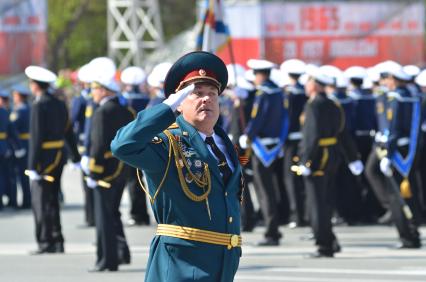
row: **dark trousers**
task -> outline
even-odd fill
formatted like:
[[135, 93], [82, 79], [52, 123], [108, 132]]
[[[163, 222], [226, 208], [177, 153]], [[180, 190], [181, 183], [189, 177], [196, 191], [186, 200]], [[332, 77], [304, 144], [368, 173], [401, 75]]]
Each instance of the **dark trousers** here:
[[271, 166], [273, 167], [277, 179], [278, 195], [277, 211], [278, 215], [278, 221], [280, 225], [288, 224], [290, 215], [289, 202], [288, 195], [286, 189], [284, 178], [284, 157], [279, 157], [281, 158], [276, 159]]
[[84, 179], [85, 175], [82, 171], [82, 184], [84, 192], [84, 203], [85, 221], [88, 226], [94, 226], [94, 193], [93, 189], [92, 189], [88, 187], [86, 182]]
[[417, 227], [421, 220], [420, 204], [418, 191], [420, 186], [417, 165], [417, 161], [415, 161], [408, 177], [412, 194], [411, 198], [404, 200], [410, 208], [413, 215], [413, 220], [408, 220], [403, 212], [401, 205], [399, 191], [399, 186], [403, 178], [394, 170], [393, 182], [395, 182], [398, 187], [392, 188], [392, 184], [391, 180], [382, 174], [380, 170], [380, 161], [374, 149], [370, 155], [367, 165], [367, 176], [375, 192], [382, 204], [389, 208], [392, 213], [392, 218], [394, 221], [401, 240], [403, 242], [407, 241], [417, 243], [419, 240], [419, 235]]
[[107, 189], [98, 186], [94, 190], [94, 203], [95, 219], [97, 239], [97, 255], [96, 266], [103, 268], [116, 269], [121, 262], [126, 260], [130, 262], [130, 252], [125, 237], [119, 209], [122, 196], [125, 185], [125, 179], [118, 179], [111, 183], [111, 188]]
[[[138, 223], [144, 222], [143, 223], [149, 224], [150, 220], [149, 215], [147, 210], [146, 195], [140, 186], [137, 178], [136, 171], [132, 170], [129, 174], [129, 178], [127, 182], [128, 189], [130, 200], [130, 215], [132, 219], [133, 219]], [[142, 173], [140, 172], [141, 181], [142, 179]]]
[[31, 207], [31, 194], [30, 189], [29, 178], [24, 174], [26, 167], [27, 169], [28, 158], [26, 154], [24, 157], [16, 159], [16, 170], [17, 182], [19, 182], [22, 190], [23, 197], [21, 206], [25, 208], [27, 208]]
[[317, 247], [320, 252], [329, 253], [333, 253], [333, 243], [337, 240], [335, 235], [332, 230], [332, 225], [331, 221], [334, 205], [335, 193], [333, 176], [334, 178], [337, 167], [324, 171], [324, 176], [308, 176], [304, 177], [304, 181], [306, 192], [309, 217], [310, 222], [314, 235]]
[[265, 167], [256, 155], [252, 155], [252, 160], [253, 176], [254, 184], [260, 207], [266, 227], [265, 237], [277, 240], [281, 237], [281, 235], [278, 230], [279, 223], [278, 212], [278, 201], [280, 193], [278, 185], [278, 178], [275, 173], [274, 164], [273, 162], [270, 167]]
[[245, 169], [244, 167], [243, 172], [246, 186], [243, 192], [243, 200], [241, 206], [241, 221], [242, 229], [245, 230], [249, 231], [253, 228], [255, 227], [256, 221], [257, 220], [254, 208], [249, 189], [248, 185], [253, 182], [253, 178], [252, 176], [247, 174]]
[[297, 155], [298, 146], [298, 142], [292, 141], [288, 141], [285, 146], [284, 157], [284, 179], [289, 201], [290, 216], [290, 220], [295, 222], [299, 225], [304, 225], [307, 220], [305, 210], [306, 205], [305, 204], [306, 195], [305, 194], [305, 189], [303, 181], [303, 177], [299, 176], [291, 171], [291, 166], [297, 164], [297, 158], [295, 161], [294, 159]]
[[4, 174], [5, 178], [5, 193], [8, 199], [8, 206], [13, 208], [17, 208], [18, 207], [17, 200], [17, 186], [15, 172], [16, 161], [15, 157], [12, 155], [2, 160], [6, 163], [5, 164], [3, 169], [5, 170]]
[[63, 243], [64, 239], [62, 235], [60, 217], [60, 208], [58, 196], [60, 187], [59, 183], [60, 183], [63, 166], [62, 165], [56, 169], [54, 173], [49, 174], [55, 178], [55, 182], [49, 182], [44, 180], [32, 181], [31, 180], [32, 205], [35, 221], [36, 239], [40, 249], [48, 247], [56, 243]]

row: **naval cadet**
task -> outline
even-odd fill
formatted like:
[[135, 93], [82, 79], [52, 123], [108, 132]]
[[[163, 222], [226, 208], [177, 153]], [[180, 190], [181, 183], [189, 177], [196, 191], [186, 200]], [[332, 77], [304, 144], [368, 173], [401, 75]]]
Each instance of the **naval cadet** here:
[[19, 183], [22, 191], [22, 202], [20, 208], [25, 209], [31, 208], [31, 195], [28, 177], [24, 174], [27, 167], [28, 161], [28, 149], [30, 134], [29, 135], [30, 113], [30, 107], [28, 102], [28, 98], [30, 94], [30, 90], [16, 84], [12, 89], [13, 106], [13, 110], [10, 115], [10, 120], [13, 124], [18, 134], [19, 139], [23, 149], [22, 154], [17, 155], [15, 151], [16, 161], [16, 182]]
[[[134, 114], [144, 109], [150, 101], [149, 97], [146, 93], [142, 93], [140, 88], [146, 77], [146, 75], [142, 68], [134, 66], [126, 67], [121, 74], [121, 81], [124, 86], [124, 90], [122, 94], [126, 105], [131, 109]], [[132, 170], [129, 174], [127, 185], [130, 201], [130, 218], [128, 222], [129, 225], [149, 225], [150, 221], [149, 215], [147, 209], [147, 203], [145, 193], [140, 189], [136, 175], [136, 170]]]
[[28, 170], [27, 174], [30, 179], [32, 198], [32, 205], [35, 218], [36, 232], [36, 237], [39, 248], [32, 254], [55, 253], [64, 253], [64, 240], [62, 233], [60, 220], [59, 193], [61, 177], [64, 165], [66, 161], [65, 154], [65, 141], [67, 143], [73, 163], [79, 162], [80, 158], [77, 149], [75, 136], [74, 136], [68, 116], [68, 111], [65, 103], [60, 100], [49, 92], [49, 87], [57, 78], [54, 73], [44, 68], [37, 66], [30, 66], [25, 69], [25, 73], [30, 80], [29, 84], [31, 92], [35, 97], [31, 110], [30, 121], [30, 135], [28, 165]]
[[392, 67], [384, 74], [386, 86], [389, 91], [378, 97], [376, 108], [378, 123], [378, 131], [375, 138], [375, 146], [368, 159], [366, 173], [372, 187], [382, 205], [390, 209], [394, 221], [401, 241], [397, 248], [421, 248], [420, 235], [418, 231], [418, 225], [421, 220], [419, 196], [418, 170], [419, 142], [421, 123], [421, 102], [419, 97], [412, 96], [406, 87], [406, 82], [411, 78], [399, 67]]
[[297, 154], [299, 144], [302, 138], [301, 127], [301, 115], [307, 100], [304, 88], [299, 81], [300, 76], [305, 73], [306, 65], [303, 61], [296, 59], [285, 60], [281, 65], [280, 68], [284, 75], [288, 75], [289, 83], [284, 89], [284, 93], [288, 104], [289, 126], [289, 131], [284, 149], [284, 180], [288, 195], [290, 207], [290, 222], [289, 226], [292, 228], [306, 226], [307, 222], [305, 202], [305, 191], [302, 177], [292, 172], [290, 167], [300, 160]]
[[262, 214], [265, 222], [266, 228], [264, 239], [257, 243], [260, 246], [274, 246], [279, 245], [279, 241], [282, 236], [278, 229], [280, 216], [278, 207], [284, 187], [280, 185], [282, 181], [281, 177], [283, 172], [276, 169], [288, 131], [288, 122], [287, 111], [282, 90], [270, 78], [271, 71], [276, 65], [266, 60], [259, 60], [251, 59], [246, 63], [253, 71], [255, 76], [254, 83], [256, 87], [256, 94], [250, 119], [244, 131], [245, 134], [240, 137], [240, 147], [245, 148], [250, 146], [254, 153], [251, 159], [254, 184], [259, 201]]
[[338, 167], [341, 160], [341, 149], [337, 144], [341, 141], [341, 137], [344, 132], [344, 113], [341, 107], [333, 101], [329, 99], [325, 93], [325, 86], [333, 84], [335, 79], [324, 74], [319, 70], [313, 70], [309, 75], [308, 80], [305, 85], [306, 94], [309, 98], [304, 110], [304, 122], [302, 128], [303, 137], [299, 147], [300, 165], [295, 171], [299, 174], [304, 176], [304, 180], [307, 197], [307, 201], [310, 223], [313, 230], [317, 251], [310, 256], [314, 258], [327, 257], [333, 257], [335, 253], [341, 251], [336, 237], [332, 230], [332, 226], [331, 219], [334, 206], [333, 200], [334, 196], [333, 181]]
[[119, 208], [129, 171], [127, 166], [113, 156], [110, 150], [109, 146], [118, 129], [133, 120], [133, 114], [128, 108], [120, 104], [117, 94], [120, 90], [118, 84], [108, 75], [102, 76], [102, 69], [97, 69], [99, 76], [95, 77], [91, 85], [93, 100], [98, 106], [92, 117], [90, 136], [91, 142], [89, 156], [89, 175], [86, 180], [88, 187], [94, 189], [94, 209], [97, 243], [97, 260], [94, 268], [88, 271], [94, 272], [109, 271], [117, 271], [119, 264], [129, 264], [131, 259], [130, 252], [125, 236]]
[[[234, 147], [224, 131], [216, 125], [219, 115], [219, 107], [218, 98], [227, 85], [227, 69], [221, 59], [211, 53], [196, 51], [185, 55], [176, 61], [170, 70], [165, 81], [165, 94], [168, 98], [162, 103], [140, 112], [136, 120], [119, 130], [111, 146], [114, 155], [133, 166], [144, 171], [148, 185], [146, 192], [150, 200], [155, 218], [159, 224], [156, 235], [152, 242], [145, 281], [232, 281], [238, 268], [241, 251], [240, 222], [240, 207], [242, 188], [241, 167]], [[180, 114], [176, 119], [175, 110]]]

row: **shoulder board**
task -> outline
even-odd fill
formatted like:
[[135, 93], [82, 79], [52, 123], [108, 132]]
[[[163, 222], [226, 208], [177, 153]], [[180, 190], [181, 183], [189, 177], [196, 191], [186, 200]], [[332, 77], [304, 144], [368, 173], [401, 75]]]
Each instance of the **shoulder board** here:
[[167, 128], [170, 129], [174, 129], [179, 128], [179, 126], [176, 122], [172, 124]]

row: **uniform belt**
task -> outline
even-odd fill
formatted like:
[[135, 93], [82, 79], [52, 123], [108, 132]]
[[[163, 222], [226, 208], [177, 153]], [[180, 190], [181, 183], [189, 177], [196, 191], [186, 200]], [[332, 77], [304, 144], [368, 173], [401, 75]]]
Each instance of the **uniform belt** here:
[[397, 139], [397, 146], [401, 146], [400, 147], [408, 145], [410, 143], [410, 139], [408, 137], [405, 137]]
[[30, 139], [30, 134], [28, 133], [22, 133], [18, 135], [19, 139], [24, 140], [26, 140]]
[[64, 140], [58, 140], [54, 141], [47, 141], [42, 143], [42, 149], [59, 149], [63, 147], [64, 147]]
[[5, 132], [0, 132], [0, 140], [3, 140], [7, 138], [7, 133]]
[[319, 142], [318, 143], [320, 147], [326, 147], [331, 146], [337, 144], [337, 138], [335, 137], [329, 137], [327, 138], [323, 138], [319, 139]]
[[260, 138], [260, 142], [265, 146], [278, 144], [280, 142], [280, 138], [271, 138], [268, 137], [264, 138]]
[[219, 245], [227, 246], [228, 249], [231, 249], [235, 247], [241, 247], [242, 239], [240, 235], [234, 234], [229, 234], [211, 231], [203, 230], [195, 228], [186, 227], [182, 226], [165, 224], [158, 224], [156, 235], [160, 235], [173, 237], [183, 239], [212, 244]]
[[288, 134], [288, 140], [301, 140], [302, 138], [302, 133], [300, 132], [292, 132]]
[[375, 131], [373, 130], [356, 130], [355, 133], [356, 136], [368, 136], [373, 137], [375, 135]]

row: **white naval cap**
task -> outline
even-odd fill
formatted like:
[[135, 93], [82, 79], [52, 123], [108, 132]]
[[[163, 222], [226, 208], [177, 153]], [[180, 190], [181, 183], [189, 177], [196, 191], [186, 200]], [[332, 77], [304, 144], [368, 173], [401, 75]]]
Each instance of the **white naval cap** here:
[[323, 65], [319, 67], [319, 69], [323, 74], [333, 78], [336, 79], [337, 79], [338, 76], [342, 75], [342, 71], [337, 67], [332, 65]]
[[167, 62], [163, 62], [156, 65], [148, 76], [147, 79], [147, 83], [152, 87], [161, 87], [165, 80], [167, 74], [172, 66], [172, 63]]
[[101, 75], [99, 76], [95, 76], [93, 80], [93, 82], [98, 83], [103, 87], [112, 92], [116, 93], [120, 91], [120, 88], [118, 84], [114, 79], [115, 78], [109, 78]]
[[289, 84], [289, 80], [287, 79], [286, 78], [283, 74], [279, 69], [273, 68], [272, 70], [271, 68], [270, 80], [276, 84], [276, 85], [280, 87], [284, 87], [284, 86]]
[[376, 71], [380, 74], [389, 73], [393, 70], [396, 70], [401, 68], [401, 65], [396, 62], [391, 60], [387, 60], [376, 65], [375, 67]]
[[328, 71], [332, 69], [330, 68], [324, 68], [325, 66], [321, 67], [311, 67], [307, 69], [307, 72], [308, 76], [314, 78], [314, 80], [322, 84], [327, 85], [331, 85], [335, 84], [335, 78], [329, 74], [331, 73]]
[[395, 68], [389, 69], [388, 73], [392, 76], [400, 80], [407, 81], [411, 80], [412, 78], [412, 76], [411, 76], [404, 71], [402, 67], [398, 68]]
[[415, 83], [422, 87], [426, 87], [426, 70], [422, 70], [416, 77], [415, 79]]
[[419, 67], [415, 65], [406, 65], [403, 67], [403, 71], [409, 75], [413, 78], [417, 76], [420, 72], [421, 71]]
[[16, 84], [11, 87], [11, 89], [12, 91], [17, 92], [22, 95], [23, 95], [27, 96], [30, 95], [30, 91], [27, 87], [22, 85], [23, 84]]
[[122, 72], [120, 77], [121, 79], [122, 83], [130, 85], [139, 85], [145, 81], [146, 75], [145, 71], [141, 68], [136, 66], [132, 66], [125, 68]]
[[110, 58], [106, 57], [97, 57], [90, 61], [90, 68], [94, 71], [94, 75], [97, 76], [96, 72], [102, 72], [102, 76], [112, 78], [115, 76], [116, 72], [116, 66], [114, 62]]
[[25, 72], [26, 76], [32, 80], [47, 83], [52, 83], [56, 81], [57, 77], [57, 75], [51, 71], [45, 68], [38, 66], [31, 65], [31, 66], [26, 67]]
[[273, 68], [277, 66], [274, 63], [267, 60], [255, 59], [250, 59], [247, 61], [247, 65], [250, 69], [255, 70], [268, 70]]
[[82, 66], [78, 69], [77, 76], [78, 80], [79, 80], [85, 83], [90, 83], [94, 80], [93, 79], [94, 72], [93, 72], [90, 64], [86, 64]]
[[367, 72], [365, 68], [360, 66], [351, 66], [344, 71], [344, 74], [347, 78], [352, 79], [357, 79], [362, 80], [367, 76]]
[[380, 79], [380, 73], [376, 67], [370, 67], [366, 69], [367, 75], [371, 82], [378, 82]]
[[342, 73], [335, 78], [336, 87], [339, 88], [346, 88], [348, 86], [349, 82], [347, 77]]
[[298, 59], [291, 59], [284, 61], [280, 66], [280, 70], [284, 73], [292, 74], [301, 75], [306, 72], [306, 63]]

